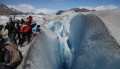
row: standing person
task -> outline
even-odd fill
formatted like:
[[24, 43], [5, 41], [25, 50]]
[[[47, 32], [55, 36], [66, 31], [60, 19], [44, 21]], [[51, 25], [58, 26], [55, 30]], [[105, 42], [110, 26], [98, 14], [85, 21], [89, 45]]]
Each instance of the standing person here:
[[[5, 40], [4, 40], [2, 35], [0, 35], [0, 63], [1, 63], [2, 59], [3, 61], [2, 56], [3, 58], [2, 53], [3, 45], [5, 44]], [[0, 67], [0, 69], [1, 69], [1, 68]], [[0, 64], [0, 65], [1, 65], [1, 64]]]
[[25, 26], [25, 22], [24, 19], [21, 19], [21, 23], [19, 25], [18, 37], [19, 41], [18, 44], [21, 45], [22, 45], [24, 41], [23, 38], [24, 34], [23, 33], [23, 27]]
[[29, 43], [31, 38], [32, 32], [32, 24], [31, 24], [33, 19], [32, 16], [28, 16], [30, 17], [27, 17], [27, 21], [28, 19], [27, 23], [28, 27], [26, 28], [24, 32], [26, 31], [26, 34], [28, 42]]
[[23, 45], [27, 37], [28, 44], [30, 42], [31, 34], [32, 33], [31, 26], [29, 22], [25, 23], [27, 24], [23, 23], [20, 27], [20, 29], [22, 37], [21, 40], [20, 45]]
[[5, 42], [5, 40], [4, 40], [2, 35], [0, 35], [0, 53], [1, 53], [3, 46]]
[[16, 31], [17, 29], [16, 33], [18, 41], [17, 45], [18, 44], [19, 45], [21, 40], [20, 27], [20, 20], [17, 20], [16, 23], [17, 24], [16, 27], [17, 28]]
[[2, 30], [3, 26], [4, 25], [0, 25], [0, 32]]
[[15, 44], [17, 44], [15, 37], [16, 37], [16, 26], [15, 22], [13, 22], [12, 18], [9, 19], [8, 28], [8, 37], [9, 37], [11, 42]]
[[32, 32], [32, 28], [29, 22], [28, 21], [26, 25], [28, 25], [24, 28], [23, 29], [23, 40], [24, 42], [26, 37], [29, 44], [30, 41]]
[[33, 19], [32, 16], [28, 16], [30, 17], [27, 17], [28, 22], [31, 24]]

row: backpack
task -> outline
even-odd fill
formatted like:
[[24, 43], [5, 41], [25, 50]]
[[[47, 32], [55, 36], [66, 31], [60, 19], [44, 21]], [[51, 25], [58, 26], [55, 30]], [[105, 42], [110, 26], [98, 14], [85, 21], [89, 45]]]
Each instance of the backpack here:
[[14, 44], [10, 44], [12, 45], [8, 45], [6, 49], [8, 49], [8, 50], [10, 53], [10, 62], [6, 64], [7, 66], [12, 67], [16, 67], [20, 64], [22, 60], [22, 56], [21, 52], [16, 48], [18, 47]]

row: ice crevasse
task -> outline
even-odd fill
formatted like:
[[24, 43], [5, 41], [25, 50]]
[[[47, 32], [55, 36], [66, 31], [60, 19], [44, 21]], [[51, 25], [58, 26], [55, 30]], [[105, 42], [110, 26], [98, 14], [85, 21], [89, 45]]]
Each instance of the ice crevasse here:
[[120, 52], [119, 46], [118, 44], [108, 31], [108, 29], [103, 21], [97, 16], [93, 14], [88, 14], [86, 15], [77, 13], [72, 15], [61, 17], [61, 19], [56, 20], [50, 23], [45, 25], [45, 27], [42, 27], [41, 33], [38, 34], [36, 39], [34, 43], [31, 45], [33, 45], [29, 51], [25, 66], [26, 69], [120, 69], [120, 65], [119, 67], [120, 61], [120, 56], [119, 52]]

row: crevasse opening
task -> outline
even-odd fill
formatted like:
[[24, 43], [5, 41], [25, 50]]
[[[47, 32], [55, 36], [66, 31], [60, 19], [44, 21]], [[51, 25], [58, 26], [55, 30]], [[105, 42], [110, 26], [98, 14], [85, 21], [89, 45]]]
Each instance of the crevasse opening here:
[[[74, 17], [70, 19], [71, 18], [67, 19], [67, 18], [61, 20], [63, 21], [59, 20], [54, 22], [46, 25], [45, 26], [49, 28], [54, 32], [56, 33], [59, 38], [60, 44], [60, 48], [62, 60], [62, 63], [63, 69], [70, 69], [71, 67], [74, 53], [74, 49], [78, 47], [73, 47], [72, 44], [72, 42], [76, 42], [73, 44], [78, 44], [75, 46], [78, 46], [79, 45], [81, 41], [78, 40], [82, 40], [84, 28], [86, 27], [84, 27], [87, 21], [85, 16], [83, 15], [78, 15]], [[77, 36], [78, 34], [81, 35], [77, 37], [77, 38], [73, 36]], [[75, 33], [69, 32], [71, 31], [75, 31]], [[74, 41], [69, 40], [71, 39]], [[72, 29], [71, 27], [72, 24]], [[75, 39], [72, 39], [73, 38]]]

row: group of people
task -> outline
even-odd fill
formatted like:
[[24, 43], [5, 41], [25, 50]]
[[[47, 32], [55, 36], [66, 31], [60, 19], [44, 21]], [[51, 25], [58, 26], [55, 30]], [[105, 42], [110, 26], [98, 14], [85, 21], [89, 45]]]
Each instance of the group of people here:
[[[22, 55], [20, 51], [18, 49], [19, 44], [21, 46], [25, 43], [23, 42], [27, 42], [27, 44], [31, 42], [31, 37], [32, 37], [36, 36], [36, 32], [40, 32], [40, 25], [35, 24], [37, 23], [32, 23], [33, 18], [31, 17], [33, 16], [28, 16], [30, 17], [27, 17], [26, 21], [23, 19], [14, 21], [12, 18], [9, 18], [9, 22], [5, 24], [7, 25], [6, 26], [0, 25], [0, 69], [14, 69], [19, 65], [22, 60]], [[7, 43], [6, 42], [4, 38], [2, 37], [7, 36], [8, 36], [10, 42], [9, 44]]]

